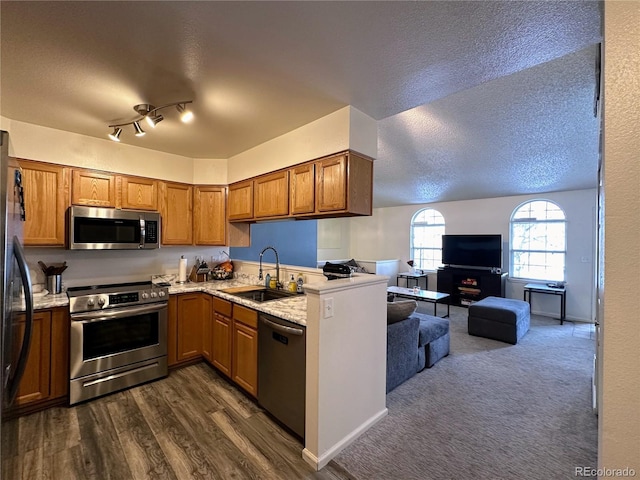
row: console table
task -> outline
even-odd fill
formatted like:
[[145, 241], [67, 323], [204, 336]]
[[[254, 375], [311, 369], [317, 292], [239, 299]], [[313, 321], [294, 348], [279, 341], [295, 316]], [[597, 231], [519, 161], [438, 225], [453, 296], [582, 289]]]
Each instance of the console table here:
[[447, 314], [441, 317], [444, 318], [450, 317], [450, 304], [449, 300], [450, 296], [449, 294], [425, 290], [414, 291], [413, 289], [395, 286], [387, 287], [387, 292], [399, 297], [409, 298], [420, 301], [425, 301], [434, 304], [434, 316], [437, 316], [437, 304], [447, 300], [446, 304], [447, 306]]
[[527, 301], [528, 296], [528, 302], [531, 306], [531, 297], [532, 293], [536, 293], [558, 295], [561, 297], [560, 308], [560, 321], [562, 325], [566, 315], [566, 287], [551, 287], [545, 284], [529, 283], [524, 286], [524, 301]]
[[428, 290], [428, 274], [426, 273], [402, 272], [397, 274], [396, 282], [396, 286], [400, 287], [399, 286], [399, 279], [402, 278], [405, 280], [405, 285], [408, 289], [410, 287], [409, 282], [410, 280], [414, 282], [416, 286], [420, 286], [420, 279], [424, 278], [425, 284], [423, 289]]

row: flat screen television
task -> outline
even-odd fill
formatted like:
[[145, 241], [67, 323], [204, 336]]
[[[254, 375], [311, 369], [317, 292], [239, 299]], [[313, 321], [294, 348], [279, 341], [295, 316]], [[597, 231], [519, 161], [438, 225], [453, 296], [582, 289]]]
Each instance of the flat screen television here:
[[502, 239], [500, 234], [482, 234], [478, 235], [442, 235], [442, 261], [444, 265], [466, 266], [488, 268], [501, 268], [502, 260]]

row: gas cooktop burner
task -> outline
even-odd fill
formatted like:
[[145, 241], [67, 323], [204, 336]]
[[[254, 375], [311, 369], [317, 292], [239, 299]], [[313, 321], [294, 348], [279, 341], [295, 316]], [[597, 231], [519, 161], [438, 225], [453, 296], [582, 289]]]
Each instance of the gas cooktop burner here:
[[168, 299], [168, 287], [156, 285], [150, 282], [132, 282], [128, 283], [88, 286], [72, 287], [67, 289], [67, 294], [69, 298], [70, 313], [82, 312], [127, 306], [139, 305], [160, 302], [166, 302]]

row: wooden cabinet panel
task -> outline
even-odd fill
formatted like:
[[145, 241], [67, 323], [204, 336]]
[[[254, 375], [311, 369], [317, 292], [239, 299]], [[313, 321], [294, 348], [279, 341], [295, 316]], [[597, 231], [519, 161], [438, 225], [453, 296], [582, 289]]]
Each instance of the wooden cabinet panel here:
[[258, 316], [256, 311], [238, 304], [233, 304], [233, 315], [234, 321], [243, 323], [243, 324], [254, 329], [257, 329], [257, 318]]
[[63, 166], [23, 160], [18, 160], [22, 170], [24, 191], [26, 220], [24, 224], [24, 244], [31, 246], [65, 246], [65, 213], [70, 201], [70, 191], [71, 169]]
[[168, 366], [171, 367], [178, 363], [177, 357], [178, 347], [178, 335], [177, 331], [178, 327], [178, 295], [170, 295], [168, 303], [167, 339], [168, 347]]
[[313, 163], [295, 167], [290, 170], [290, 213], [293, 215], [313, 213], [315, 208], [315, 166]]
[[321, 212], [339, 210], [343, 210], [347, 207], [346, 188], [347, 173], [346, 166], [347, 159], [346, 155], [341, 155], [318, 161], [316, 165], [316, 211]]
[[200, 293], [194, 294], [186, 294], [178, 296], [177, 355], [177, 361], [179, 362], [192, 359], [202, 355], [202, 338], [203, 332], [202, 311], [202, 297]]
[[253, 208], [254, 208], [253, 195], [253, 181], [244, 181], [231, 184], [229, 187], [228, 200], [228, 218], [230, 221], [243, 220], [248, 220], [253, 219], [254, 215]]
[[118, 176], [117, 179], [119, 185], [120, 199], [118, 207], [125, 209], [148, 210], [155, 211], [159, 209], [157, 204], [158, 194], [157, 180], [146, 178], [126, 176]]
[[217, 186], [196, 186], [194, 189], [194, 221], [195, 245], [226, 245], [226, 191], [225, 187]]
[[289, 213], [289, 171], [283, 171], [267, 175], [264, 175], [254, 180], [254, 218], [260, 218], [287, 216]]
[[159, 182], [159, 198], [161, 206], [160, 210], [162, 217], [162, 245], [191, 245], [193, 242], [192, 219], [193, 214], [192, 207], [193, 198], [191, 185], [166, 182]]
[[116, 176], [112, 174], [89, 170], [80, 170], [74, 169], [72, 175], [71, 203], [75, 205], [81, 205], [105, 207], [116, 207]]
[[250, 394], [256, 397], [258, 392], [257, 369], [258, 368], [257, 361], [258, 341], [257, 330], [249, 327], [240, 322], [234, 321], [233, 326], [233, 343], [232, 380]]
[[232, 338], [231, 319], [215, 311], [212, 320], [212, 364], [228, 377], [231, 377], [232, 349]]
[[201, 293], [202, 305], [202, 355], [207, 361], [212, 362], [213, 357], [212, 354], [212, 350], [213, 344], [212, 339], [213, 305], [212, 298], [209, 294]]
[[51, 390], [50, 395], [52, 399], [64, 397], [68, 394], [69, 386], [69, 336], [70, 324], [68, 308], [64, 307], [51, 309], [51, 363], [50, 367], [51, 375], [50, 380]]
[[[15, 406], [23, 406], [27, 404], [48, 399], [50, 395], [51, 337], [51, 311], [43, 311], [34, 313], [31, 343], [28, 358], [22, 379], [19, 386], [15, 402]], [[21, 339], [25, 326], [25, 315], [19, 315], [14, 326], [18, 331]]]

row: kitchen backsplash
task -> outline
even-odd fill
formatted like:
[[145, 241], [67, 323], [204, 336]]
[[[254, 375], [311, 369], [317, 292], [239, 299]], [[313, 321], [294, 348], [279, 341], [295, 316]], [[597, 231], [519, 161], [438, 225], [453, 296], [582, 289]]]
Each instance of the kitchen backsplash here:
[[39, 248], [27, 247], [25, 251], [32, 277], [32, 284], [45, 284], [45, 277], [37, 261], [41, 261], [47, 265], [55, 263], [67, 262], [68, 267], [62, 275], [63, 288], [76, 286], [141, 281], [147, 281], [151, 279], [151, 275], [164, 274], [178, 274], [179, 260], [182, 255], [188, 260], [188, 270], [194, 265], [196, 258], [203, 259], [208, 263], [212, 261], [221, 262], [227, 259], [228, 248], [222, 247], [181, 247], [165, 247], [155, 250], [70, 250], [50, 248]]

